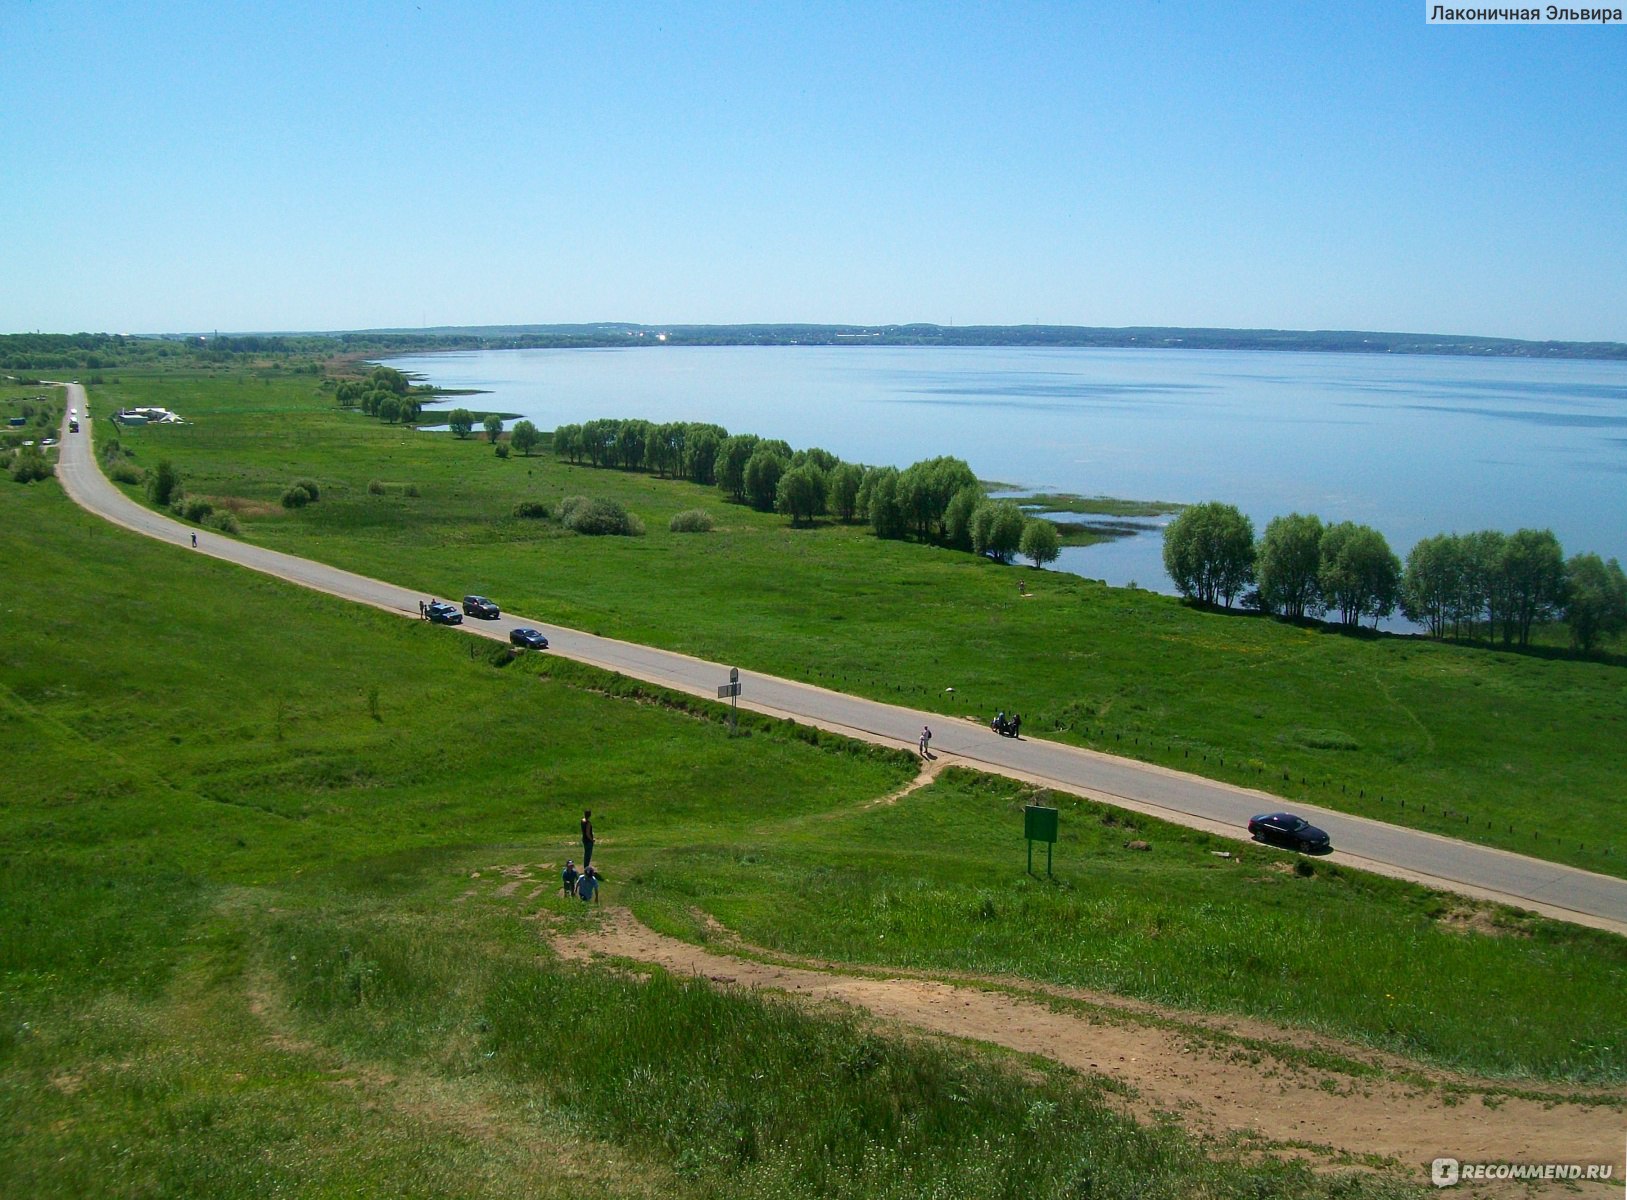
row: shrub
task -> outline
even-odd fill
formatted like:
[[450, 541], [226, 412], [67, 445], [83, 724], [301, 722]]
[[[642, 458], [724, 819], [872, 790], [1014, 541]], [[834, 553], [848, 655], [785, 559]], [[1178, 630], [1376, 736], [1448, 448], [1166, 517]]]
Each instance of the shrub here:
[[703, 509], [691, 509], [674, 514], [669, 523], [669, 531], [676, 533], [686, 533], [709, 532], [714, 529], [714, 520], [711, 514]]
[[144, 473], [140, 468], [128, 461], [120, 461], [110, 466], [108, 473], [112, 480], [119, 483], [134, 485], [139, 485], [143, 481]]
[[320, 498], [320, 487], [316, 481], [308, 478], [302, 478], [294, 481], [294, 486], [303, 487], [309, 494], [309, 498], [311, 502], [317, 502]]
[[26, 451], [15, 456], [10, 468], [10, 476], [15, 482], [28, 483], [49, 478], [53, 475], [52, 467], [39, 453]]
[[236, 514], [228, 510], [223, 509], [214, 512], [208, 517], [207, 524], [211, 527], [227, 534], [236, 535], [240, 533], [240, 524]]
[[289, 487], [282, 493], [281, 502], [284, 507], [290, 509], [302, 508], [310, 502], [310, 495], [303, 486], [295, 484]]
[[547, 519], [551, 514], [547, 504], [539, 501], [522, 501], [515, 505], [512, 511], [512, 515], [517, 518], [534, 519]]
[[384, 495], [386, 489], [383, 482], [377, 479], [369, 481], [367, 488], [368, 493], [374, 495]]
[[408, 497], [416, 498], [420, 496], [420, 490], [416, 484], [407, 484], [403, 490], [403, 494]]
[[160, 508], [168, 507], [181, 493], [181, 481], [179, 472], [168, 459], [159, 462], [155, 470], [147, 480], [148, 495], [154, 505]]
[[214, 505], [209, 501], [200, 497], [191, 497], [184, 500], [182, 506], [182, 514], [186, 519], [195, 523], [204, 523], [214, 511]]
[[628, 536], [642, 536], [645, 531], [641, 521], [629, 512], [618, 502], [610, 499], [576, 496], [567, 498], [561, 502], [559, 513], [561, 524], [572, 531], [589, 536], [615, 535]]
[[497, 458], [505, 460], [510, 456], [509, 444], [500, 442], [495, 445], [495, 453]]

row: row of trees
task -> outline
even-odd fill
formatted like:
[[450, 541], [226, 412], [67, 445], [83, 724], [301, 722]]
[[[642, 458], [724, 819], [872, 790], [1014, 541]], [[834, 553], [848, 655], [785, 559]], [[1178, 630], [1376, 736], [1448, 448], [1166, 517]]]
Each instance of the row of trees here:
[[368, 415], [378, 417], [388, 423], [416, 423], [421, 415], [421, 402], [412, 395], [409, 381], [405, 375], [393, 368], [378, 365], [363, 379], [341, 381], [335, 389], [335, 400], [340, 407], [359, 408]]
[[1052, 523], [1027, 517], [1013, 501], [990, 501], [968, 464], [954, 457], [932, 458], [903, 469], [852, 464], [821, 448], [793, 450], [786, 441], [749, 434], [731, 434], [717, 424], [600, 419], [558, 427], [554, 435], [555, 454], [573, 463], [650, 472], [719, 488], [728, 499], [764, 511], [778, 511], [800, 526], [830, 515], [845, 523], [868, 521], [879, 538], [915, 538], [1007, 561], [1020, 553], [1040, 567], [1056, 559], [1061, 539]]
[[1566, 561], [1559, 541], [1549, 529], [1438, 535], [1415, 544], [1404, 566], [1378, 530], [1351, 522], [1326, 524], [1317, 516], [1297, 513], [1272, 519], [1257, 542], [1251, 520], [1233, 506], [1216, 502], [1186, 508], [1165, 530], [1164, 563], [1178, 591], [1192, 600], [1229, 607], [1238, 600], [1246, 607], [1291, 618], [1331, 616], [1349, 628], [1369, 619], [1374, 624], [1398, 610], [1436, 636], [1500, 638], [1504, 646], [1528, 646], [1535, 625], [1563, 618], [1576, 648], [1589, 652], [1603, 638], [1627, 628], [1627, 577], [1616, 560], [1583, 553]]

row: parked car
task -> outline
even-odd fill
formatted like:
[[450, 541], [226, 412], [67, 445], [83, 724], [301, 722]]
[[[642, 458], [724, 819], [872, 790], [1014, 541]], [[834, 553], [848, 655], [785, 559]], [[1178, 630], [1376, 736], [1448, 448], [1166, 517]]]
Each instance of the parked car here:
[[462, 604], [464, 615], [491, 620], [497, 619], [501, 614], [498, 605], [484, 597], [476, 595], [468, 595], [463, 598]]
[[534, 628], [525, 627], [512, 630], [510, 634], [511, 643], [525, 648], [537, 650], [546, 650], [549, 645], [547, 637]]
[[1253, 816], [1248, 823], [1248, 831], [1256, 839], [1302, 852], [1321, 853], [1330, 850], [1330, 839], [1328, 833], [1295, 814], [1283, 812]]
[[437, 601], [427, 605], [426, 614], [430, 622], [447, 625], [457, 625], [463, 623], [463, 616], [454, 605], [446, 602]]

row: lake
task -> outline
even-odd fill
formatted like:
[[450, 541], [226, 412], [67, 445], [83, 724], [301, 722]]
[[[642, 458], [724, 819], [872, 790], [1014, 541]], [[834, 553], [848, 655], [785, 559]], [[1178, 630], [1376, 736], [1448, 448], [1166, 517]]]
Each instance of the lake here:
[[[786, 439], [795, 448], [819, 445], [850, 461], [901, 466], [945, 453], [965, 459], [980, 477], [1032, 490], [1185, 502], [1224, 499], [1251, 515], [1258, 533], [1272, 516], [1298, 511], [1375, 526], [1403, 559], [1416, 540], [1440, 532], [1551, 527], [1570, 554], [1588, 550], [1627, 561], [1627, 362], [1265, 352], [978, 347], [652, 347], [462, 352], [392, 358], [390, 364], [443, 387], [487, 390], [467, 404], [521, 414], [546, 430], [599, 417], [710, 421], [736, 431]], [[1156, 527], [1146, 534], [1102, 546], [1067, 549], [1059, 566], [1093, 578], [1169, 591]]]

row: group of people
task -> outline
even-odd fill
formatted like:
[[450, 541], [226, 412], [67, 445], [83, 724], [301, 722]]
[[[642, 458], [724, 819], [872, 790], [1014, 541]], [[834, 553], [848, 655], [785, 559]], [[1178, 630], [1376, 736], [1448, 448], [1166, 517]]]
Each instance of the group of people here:
[[569, 896], [574, 896], [587, 903], [596, 903], [599, 885], [599, 877], [596, 869], [588, 865], [579, 871], [573, 860], [567, 859], [562, 874], [563, 892]]
[[595, 842], [595, 838], [590, 810], [585, 810], [580, 825], [583, 848], [583, 862], [579, 870], [573, 860], [567, 859], [562, 875], [563, 890], [566, 895], [574, 896], [586, 903], [597, 902], [600, 876], [591, 863]]
[[991, 725], [992, 730], [1004, 736], [1013, 737], [1019, 737], [1022, 720], [1020, 714], [1012, 714], [1008, 716], [1002, 709], [996, 715]]

